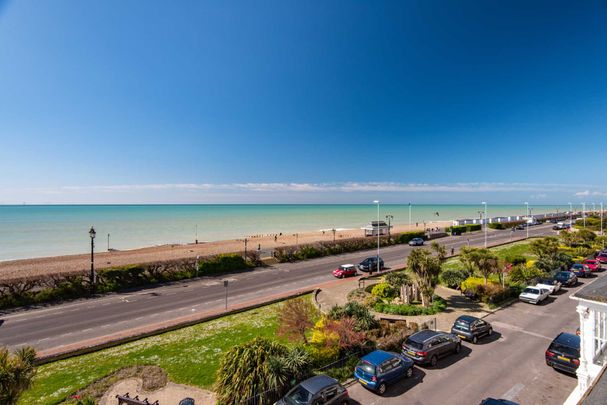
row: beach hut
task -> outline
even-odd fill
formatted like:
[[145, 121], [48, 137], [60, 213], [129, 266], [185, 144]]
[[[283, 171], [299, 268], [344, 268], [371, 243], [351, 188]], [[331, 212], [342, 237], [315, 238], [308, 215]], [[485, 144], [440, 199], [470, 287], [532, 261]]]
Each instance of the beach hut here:
[[370, 221], [369, 224], [361, 228], [364, 231], [364, 235], [367, 236], [388, 235], [389, 233], [389, 229], [393, 227], [387, 224], [383, 221]]

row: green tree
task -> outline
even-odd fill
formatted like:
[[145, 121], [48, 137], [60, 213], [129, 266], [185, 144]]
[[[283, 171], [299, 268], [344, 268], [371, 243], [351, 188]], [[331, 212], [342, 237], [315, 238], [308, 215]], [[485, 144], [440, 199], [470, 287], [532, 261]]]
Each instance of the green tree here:
[[214, 388], [217, 394], [217, 404], [233, 404], [258, 395], [257, 399], [259, 404], [270, 404], [269, 390], [277, 390], [281, 396], [290, 388], [292, 380], [299, 380], [305, 378], [310, 374], [311, 362], [309, 354], [301, 347], [291, 349], [277, 342], [262, 338], [257, 338], [249, 342], [233, 347], [225, 353], [221, 359]]
[[491, 274], [498, 273], [500, 269], [499, 260], [497, 256], [487, 249], [468, 248], [464, 250], [461, 255], [464, 262], [472, 269], [484, 278], [485, 285], [487, 285], [488, 278]]
[[427, 307], [431, 305], [432, 299], [442, 264], [445, 260], [446, 252], [444, 247], [433, 242], [431, 246], [431, 250], [425, 249], [419, 249], [413, 250], [407, 259], [407, 269], [414, 275], [422, 297], [422, 306]]
[[557, 238], [553, 237], [546, 237], [546, 238], [535, 240], [531, 243], [531, 251], [538, 256], [538, 260], [536, 261], [535, 266], [544, 273], [548, 273], [556, 271], [562, 268], [568, 268], [573, 262], [571, 256], [559, 251], [559, 242]]
[[16, 404], [19, 398], [24, 391], [31, 387], [33, 378], [36, 373], [35, 361], [36, 357], [36, 353], [34, 349], [30, 347], [24, 347], [19, 349], [12, 355], [5, 346], [0, 349], [0, 404], [11, 405]]

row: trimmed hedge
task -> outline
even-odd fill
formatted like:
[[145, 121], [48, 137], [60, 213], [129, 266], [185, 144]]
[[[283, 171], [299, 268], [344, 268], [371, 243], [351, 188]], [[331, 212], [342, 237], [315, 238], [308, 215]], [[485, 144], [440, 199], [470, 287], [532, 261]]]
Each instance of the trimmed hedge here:
[[463, 225], [447, 227], [444, 231], [449, 234], [460, 235], [463, 233], [469, 232], [478, 231], [482, 229], [482, 225], [480, 224], [466, 224], [468, 225]]
[[413, 239], [415, 238], [419, 238], [426, 239], [426, 237], [425, 232], [421, 231], [410, 231], [412, 232], [407, 232], [401, 233], [395, 237], [395, 240], [397, 244], [402, 244], [407, 243]]
[[[103, 293], [148, 285], [191, 278], [197, 275], [208, 275], [248, 269], [250, 267], [240, 255], [234, 254], [224, 254], [200, 259], [197, 272], [195, 259], [183, 259], [124, 266], [96, 270], [97, 277], [96, 292]], [[69, 274], [45, 276], [0, 281], [0, 309], [28, 305], [85, 297], [90, 294], [90, 284], [88, 272], [77, 272]]]
[[389, 314], [409, 316], [426, 315], [432, 315], [444, 311], [447, 305], [445, 300], [438, 296], [434, 296], [433, 301], [430, 307], [424, 307], [420, 305], [402, 304], [403, 305], [393, 304], [388, 304], [381, 302], [375, 303], [374, 310], [377, 312]]
[[525, 221], [512, 221], [508, 222], [502, 222], [490, 223], [488, 224], [489, 228], [494, 229], [509, 229], [521, 224], [525, 224]]

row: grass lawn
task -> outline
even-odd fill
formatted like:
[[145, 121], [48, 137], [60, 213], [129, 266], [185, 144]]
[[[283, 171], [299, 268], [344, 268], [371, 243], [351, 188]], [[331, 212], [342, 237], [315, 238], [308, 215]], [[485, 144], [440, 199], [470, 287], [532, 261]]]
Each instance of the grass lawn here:
[[[508, 257], [517, 256], [522, 256], [529, 260], [530, 259], [534, 259], [535, 255], [531, 251], [530, 247], [530, 243], [526, 241], [521, 241], [495, 247], [488, 249], [493, 252], [501, 259]], [[462, 269], [463, 266], [458, 257], [447, 259], [443, 265], [442, 269]]]
[[80, 389], [84, 388], [94, 381], [121, 368], [136, 365], [157, 365], [166, 370], [171, 381], [211, 389], [222, 353], [233, 346], [260, 337], [277, 339], [276, 333], [277, 325], [276, 308], [278, 303], [159, 335], [143, 339], [100, 351], [40, 366], [32, 388], [23, 395], [18, 404], [58, 404]]

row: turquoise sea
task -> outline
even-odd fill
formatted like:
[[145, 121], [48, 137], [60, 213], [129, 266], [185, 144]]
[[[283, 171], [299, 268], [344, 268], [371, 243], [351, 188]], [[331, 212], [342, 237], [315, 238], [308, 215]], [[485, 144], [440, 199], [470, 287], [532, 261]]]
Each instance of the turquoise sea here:
[[[26, 205], [20, 206], [0, 205], [0, 261], [7, 260], [68, 254], [87, 253], [90, 247], [89, 228], [93, 225], [97, 232], [96, 246], [100, 250], [107, 250], [107, 235], [110, 234], [110, 247], [121, 250], [172, 243], [192, 243], [198, 235], [198, 241], [210, 241], [239, 238], [255, 234], [304, 232], [335, 228], [358, 228], [377, 218], [377, 209], [374, 204], [364, 205]], [[480, 205], [412, 205], [412, 222], [459, 219], [464, 218], [478, 218], [478, 211], [484, 208]], [[382, 220], [388, 214], [394, 217], [392, 222], [398, 224], [408, 224], [409, 204], [380, 206]], [[525, 205], [488, 205], [489, 217], [525, 214]], [[569, 210], [567, 205], [532, 205], [533, 214]]]

